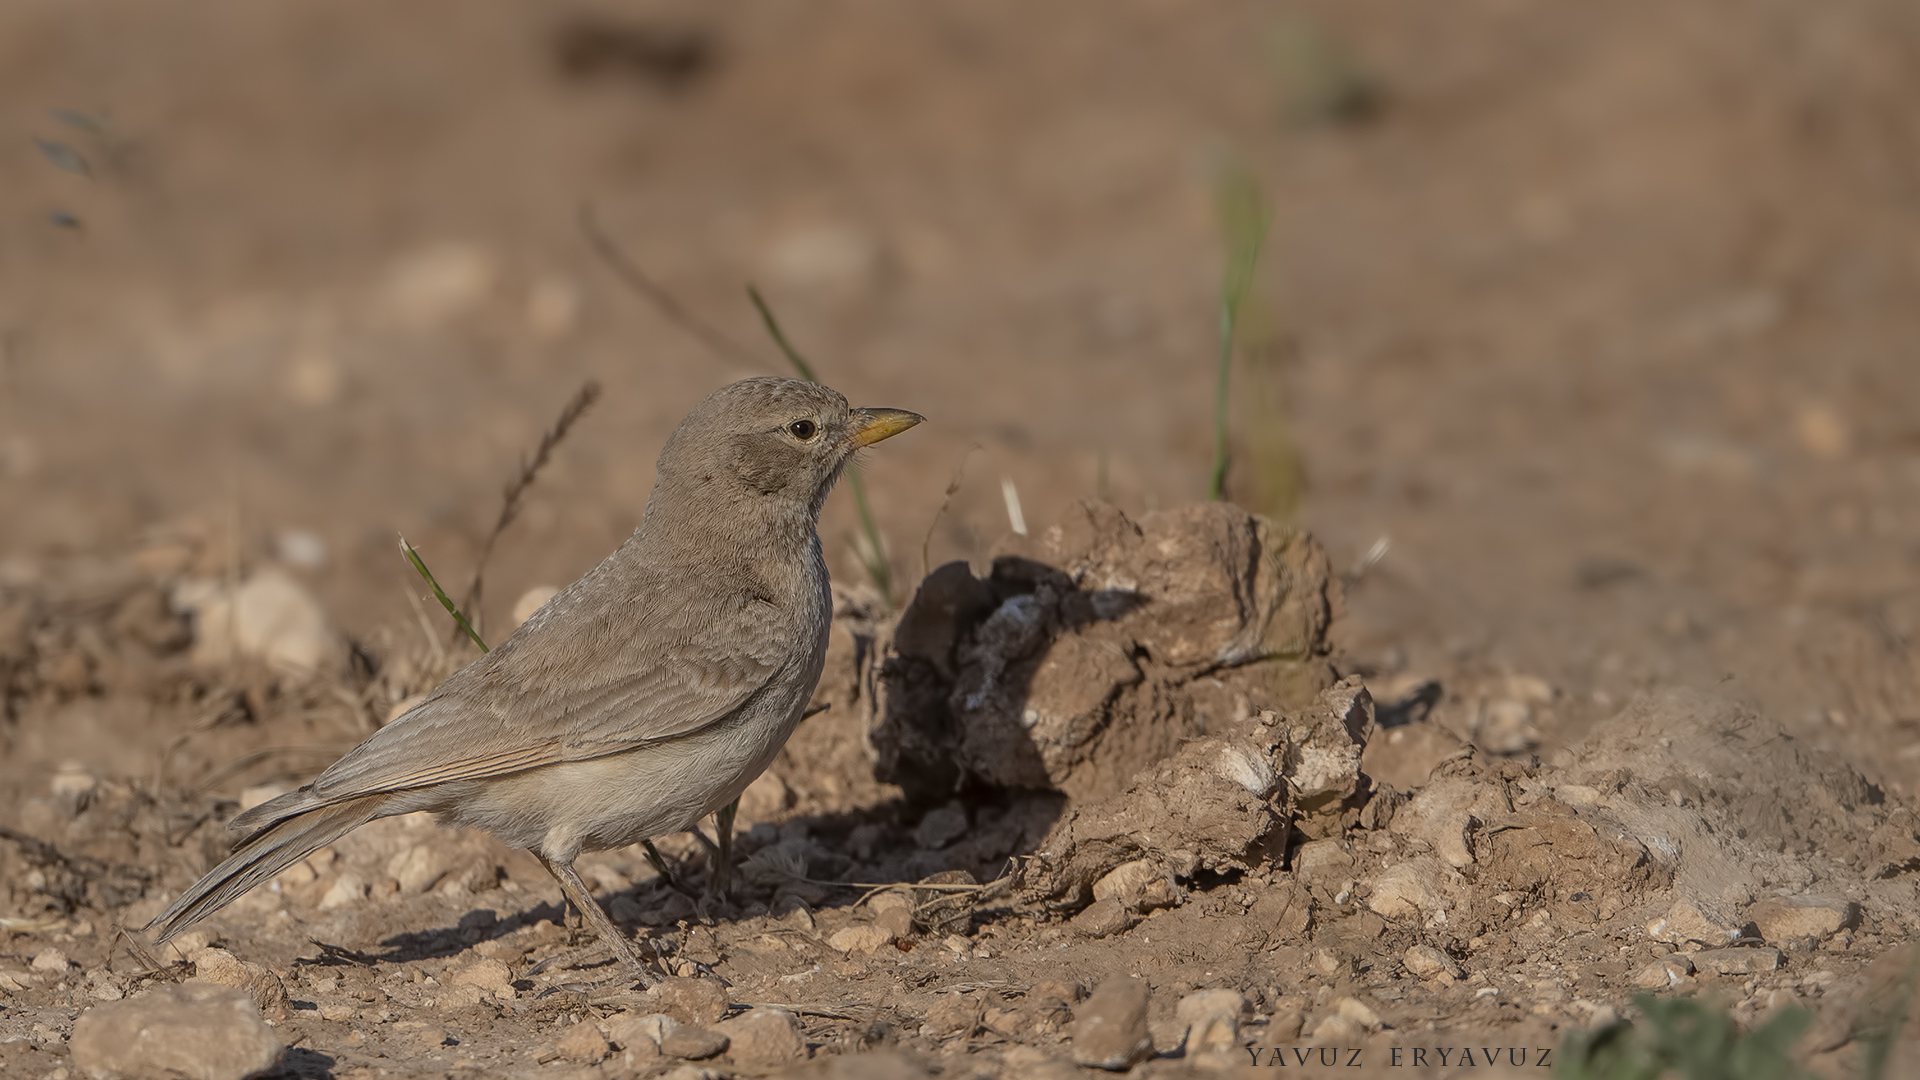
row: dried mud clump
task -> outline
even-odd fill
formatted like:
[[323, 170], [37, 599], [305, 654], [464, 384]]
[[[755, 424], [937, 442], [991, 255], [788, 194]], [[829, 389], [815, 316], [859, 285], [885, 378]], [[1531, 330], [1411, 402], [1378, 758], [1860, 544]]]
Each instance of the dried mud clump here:
[[1111, 505], [1086, 502], [1036, 541], [998, 556], [985, 578], [976, 578], [964, 563], [947, 564], [929, 575], [882, 648], [869, 707], [869, 743], [879, 779], [901, 785], [912, 799], [939, 800], [968, 785], [1059, 790], [1078, 800], [1120, 792], [1143, 766], [1170, 758], [1185, 741], [1225, 731], [1262, 710], [1297, 706], [1334, 680], [1326, 658], [1334, 588], [1324, 552], [1302, 533], [1222, 503], [1147, 514], [1136, 523]]

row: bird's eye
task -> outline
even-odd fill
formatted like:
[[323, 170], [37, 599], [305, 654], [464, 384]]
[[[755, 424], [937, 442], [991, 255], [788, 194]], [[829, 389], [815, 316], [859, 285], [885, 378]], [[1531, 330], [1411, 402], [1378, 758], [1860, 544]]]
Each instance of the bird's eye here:
[[787, 430], [794, 437], [803, 441], [812, 439], [817, 431], [817, 426], [812, 420], [800, 419], [789, 424]]

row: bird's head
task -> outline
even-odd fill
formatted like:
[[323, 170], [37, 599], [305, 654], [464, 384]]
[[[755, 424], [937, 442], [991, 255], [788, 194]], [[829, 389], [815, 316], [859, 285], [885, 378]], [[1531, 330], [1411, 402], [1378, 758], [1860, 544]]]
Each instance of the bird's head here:
[[705, 398], [678, 426], [659, 458], [655, 498], [670, 490], [714, 503], [759, 506], [771, 513], [799, 511], [813, 517], [854, 453], [921, 422], [923, 417], [903, 410], [887, 408], [850, 408], [844, 396], [822, 384], [787, 378], [762, 377], [731, 383]]

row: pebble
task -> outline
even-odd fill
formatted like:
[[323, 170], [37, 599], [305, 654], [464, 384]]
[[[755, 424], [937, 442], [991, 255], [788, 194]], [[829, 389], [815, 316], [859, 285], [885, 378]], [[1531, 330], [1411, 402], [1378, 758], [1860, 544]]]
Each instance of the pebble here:
[[1373, 1009], [1358, 999], [1350, 996], [1338, 998], [1334, 1003], [1334, 1008], [1337, 1015], [1357, 1023], [1368, 1033], [1377, 1032], [1385, 1026], [1382, 1020]]
[[1125, 931], [1132, 923], [1131, 917], [1118, 901], [1110, 898], [1097, 900], [1072, 918], [1069, 923], [1075, 932], [1090, 938], [1103, 938]]
[[369, 885], [358, 874], [348, 871], [340, 874], [322, 897], [318, 905], [321, 910], [333, 910], [357, 904], [366, 898], [369, 892]]
[[272, 667], [297, 673], [310, 673], [320, 668], [335, 652], [338, 642], [318, 600], [299, 582], [282, 570], [269, 566], [259, 571], [233, 592], [217, 581], [182, 582], [175, 590], [174, 604], [193, 613], [195, 639], [190, 653], [195, 663], [205, 666], [223, 667], [239, 656], [262, 660]]
[[398, 853], [389, 859], [385, 867], [386, 874], [394, 879], [402, 892], [410, 894], [422, 893], [433, 887], [447, 872], [449, 868], [440, 847], [432, 844], [419, 844]]
[[895, 938], [894, 930], [877, 924], [858, 924], [835, 932], [827, 940], [828, 946], [845, 953], [873, 953], [890, 944]]
[[527, 590], [516, 600], [511, 613], [511, 625], [517, 627], [531, 617], [537, 610], [559, 592], [558, 588], [550, 585], [534, 586]]
[[1419, 856], [1388, 868], [1373, 881], [1366, 903], [1371, 910], [1384, 918], [1400, 921], [1424, 922], [1429, 913], [1443, 913], [1449, 905], [1442, 891], [1443, 876], [1449, 872], [1440, 861], [1430, 856]]
[[1367, 1026], [1354, 1018], [1335, 1013], [1320, 1020], [1313, 1030], [1311, 1036], [1312, 1041], [1319, 1045], [1355, 1045], [1369, 1033]]
[[725, 988], [711, 980], [688, 977], [668, 977], [647, 994], [654, 1011], [664, 1013], [683, 1024], [703, 1025], [717, 1022], [728, 1010], [728, 998]]
[[90, 1078], [118, 1077], [122, 1080], [172, 1080], [181, 1076], [201, 1080], [235, 1080], [271, 1068], [284, 1051], [273, 1030], [258, 1016], [253, 998], [239, 988], [192, 982], [157, 986], [137, 996], [86, 1010], [73, 1024], [69, 1046], [74, 1065]]
[[569, 1028], [555, 1041], [555, 1051], [567, 1060], [587, 1065], [595, 1065], [609, 1056], [609, 1035], [594, 1023], [582, 1020]]
[[644, 1042], [657, 1046], [666, 1029], [676, 1023], [673, 1018], [663, 1013], [642, 1013], [637, 1010], [626, 1010], [606, 1018], [603, 1022], [603, 1027], [613, 1044], [623, 1049], [630, 1049]]
[[449, 981], [450, 985], [472, 985], [493, 993], [510, 988], [513, 981], [512, 971], [506, 963], [497, 959], [481, 959], [455, 973]]
[[274, 1021], [287, 1019], [291, 1005], [289, 996], [281, 980], [271, 971], [261, 964], [243, 961], [224, 949], [203, 948], [193, 956], [196, 967], [195, 981], [239, 988], [247, 992], [263, 1016]]
[[1235, 989], [1214, 989], [1195, 992], [1183, 997], [1176, 1006], [1176, 1018], [1186, 1029], [1183, 1045], [1185, 1054], [1190, 1058], [1228, 1056], [1240, 1050], [1239, 1020], [1247, 1005], [1246, 997]]
[[1696, 967], [1725, 975], [1751, 974], [1777, 970], [1781, 960], [1781, 954], [1778, 949], [1759, 947], [1736, 947], [1708, 950], [1693, 954], [1691, 958]]
[[1121, 978], [1102, 983], [1078, 1010], [1071, 1034], [1074, 1061], [1080, 1065], [1116, 1071], [1126, 1070], [1146, 1056], [1153, 1049], [1147, 1019], [1150, 990], [1144, 981]]
[[664, 1032], [659, 1044], [661, 1051], [667, 1055], [688, 1060], [701, 1060], [715, 1056], [727, 1049], [729, 1042], [727, 1036], [706, 1028], [687, 1024], [676, 1024]]
[[53, 946], [38, 951], [33, 957], [30, 965], [33, 970], [54, 974], [64, 974], [70, 965], [70, 960], [64, 952]]
[[391, 313], [400, 321], [418, 329], [429, 329], [463, 314], [480, 305], [494, 289], [501, 270], [497, 257], [489, 250], [474, 243], [446, 242], [419, 248], [395, 261], [390, 269], [384, 297]]
[[1130, 906], [1136, 897], [1140, 895], [1147, 885], [1161, 875], [1154, 861], [1142, 859], [1124, 863], [1105, 874], [1093, 884], [1092, 891], [1095, 900], [1113, 900], [1123, 906]]
[[729, 1058], [736, 1064], [751, 1068], [772, 1068], [805, 1056], [805, 1046], [796, 1017], [787, 1010], [769, 1007], [755, 1007], [740, 1015], [720, 1022], [714, 1029], [729, 1041]]
[[912, 898], [903, 891], [888, 890], [876, 894], [867, 905], [875, 912], [875, 924], [892, 932], [896, 938], [909, 936], [912, 929], [913, 907]]
[[1857, 906], [1839, 898], [1812, 896], [1767, 898], [1747, 908], [1746, 914], [1759, 930], [1764, 940], [1777, 943], [1804, 938], [1823, 939], [1854, 923], [1857, 918]]
[[920, 1029], [921, 1036], [929, 1039], [970, 1038], [981, 1026], [984, 1013], [984, 1004], [979, 1000], [964, 993], [941, 994], [930, 1010]]
[[1694, 970], [1692, 961], [1682, 954], [1671, 954], [1644, 967], [1633, 975], [1633, 984], [1640, 989], [1663, 989], [1688, 981]]
[[1463, 971], [1446, 953], [1431, 945], [1417, 944], [1406, 949], [1402, 959], [1407, 970], [1417, 976], [1424, 978], [1434, 977], [1444, 973], [1456, 979], [1463, 977]]
[[1708, 911], [1692, 900], [1684, 897], [1675, 901], [1666, 913], [1649, 921], [1645, 928], [1648, 937], [1656, 941], [1672, 944], [1694, 941], [1709, 946], [1726, 945], [1740, 936], [1740, 928], [1729, 920]]

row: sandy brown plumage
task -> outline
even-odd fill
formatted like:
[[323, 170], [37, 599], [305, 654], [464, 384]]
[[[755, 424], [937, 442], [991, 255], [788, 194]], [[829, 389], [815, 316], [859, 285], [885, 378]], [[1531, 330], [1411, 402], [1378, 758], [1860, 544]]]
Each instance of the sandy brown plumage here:
[[438, 811], [447, 823], [483, 827], [536, 854], [616, 954], [638, 969], [639, 959], [571, 869], [576, 856], [683, 829], [728, 803], [769, 764], [800, 718], [822, 668], [832, 601], [815, 524], [825, 497], [853, 452], [921, 421], [900, 410], [849, 409], [843, 396], [818, 384], [766, 377], [732, 384], [709, 396], [678, 426], [661, 455], [655, 485], [640, 527], [612, 555], [549, 601], [500, 646], [457, 672], [416, 707], [360, 744], [306, 786], [242, 813], [231, 825], [250, 832], [229, 858], [202, 878], [149, 925], [161, 943], [313, 851], [374, 818], [422, 810]]

